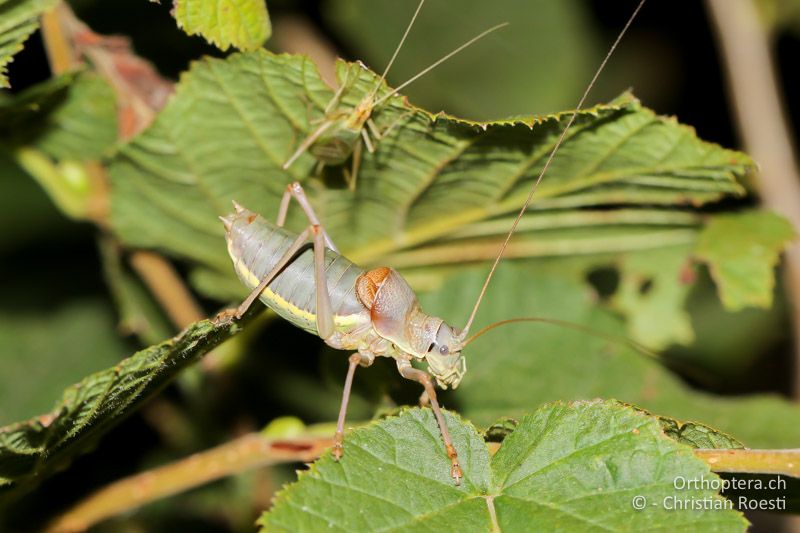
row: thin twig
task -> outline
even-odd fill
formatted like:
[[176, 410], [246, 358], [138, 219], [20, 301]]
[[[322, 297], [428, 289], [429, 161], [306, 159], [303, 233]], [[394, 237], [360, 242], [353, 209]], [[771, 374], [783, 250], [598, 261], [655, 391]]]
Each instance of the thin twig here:
[[50, 533], [61, 533], [83, 531], [103, 520], [132, 510], [159, 499], [182, 492], [218, 479], [261, 467], [282, 463], [311, 462], [332, 444], [332, 439], [310, 435], [286, 439], [271, 439], [257, 433], [251, 433], [219, 446], [167, 465], [122, 479], [92, 494], [52, 522], [46, 530]]
[[708, 464], [712, 471], [716, 472], [737, 473], [757, 473], [778, 474], [795, 477], [800, 477], [800, 449], [772, 450], [742, 449], [699, 449], [694, 451], [696, 457], [701, 459]]
[[74, 50], [65, 34], [65, 30], [61, 23], [61, 13], [62, 5], [59, 4], [54, 8], [44, 13], [41, 18], [42, 35], [49, 64], [53, 75], [60, 75], [73, 69], [79, 63]]
[[147, 251], [137, 251], [130, 256], [130, 262], [133, 269], [146, 284], [158, 302], [169, 316], [171, 320], [180, 330], [193, 323], [204, 318], [204, 313], [171, 263], [158, 254]]
[[[793, 139], [786, 121], [781, 95], [776, 79], [768, 39], [752, 0], [707, 0], [708, 9], [716, 30], [721, 54], [724, 62], [738, 130], [746, 148], [761, 166], [756, 184], [763, 204], [787, 218], [796, 228], [800, 228], [800, 177], [793, 148]], [[793, 311], [794, 357], [794, 396], [800, 400], [800, 243], [795, 241], [786, 252], [786, 285]]]

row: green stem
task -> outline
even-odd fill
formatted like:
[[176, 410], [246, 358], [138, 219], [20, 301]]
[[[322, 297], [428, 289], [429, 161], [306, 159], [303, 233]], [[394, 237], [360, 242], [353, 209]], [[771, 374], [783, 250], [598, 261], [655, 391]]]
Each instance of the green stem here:
[[25, 147], [14, 150], [13, 155], [19, 165], [33, 177], [48, 194], [62, 211], [72, 219], [87, 219], [88, 203], [91, 195], [90, 178], [86, 171], [81, 164], [65, 161], [57, 164], [40, 151], [30, 148]]

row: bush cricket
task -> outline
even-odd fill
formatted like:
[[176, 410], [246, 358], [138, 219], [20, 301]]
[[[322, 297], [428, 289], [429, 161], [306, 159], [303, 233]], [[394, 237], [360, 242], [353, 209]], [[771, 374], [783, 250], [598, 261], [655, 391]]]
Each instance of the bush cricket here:
[[[480, 291], [466, 325], [460, 329], [445, 323], [443, 319], [426, 314], [421, 308], [412, 289], [399, 273], [390, 267], [379, 267], [367, 271], [355, 265], [340, 254], [319, 220], [299, 183], [290, 184], [283, 196], [275, 225], [236, 203], [234, 214], [222, 217], [228, 249], [238, 276], [253, 291], [235, 312], [241, 317], [257, 298], [291, 323], [321, 338], [333, 348], [351, 351], [332, 453], [337, 460], [342, 457], [345, 416], [355, 370], [358, 366], [369, 367], [377, 357], [393, 357], [401, 375], [422, 385], [435, 415], [451, 465], [450, 474], [457, 486], [464, 475], [437, 399], [435, 386], [457, 388], [466, 371], [466, 363], [462, 351], [475, 337], [499, 325], [519, 320], [548, 321], [534, 318], [511, 319], [493, 324], [469, 338], [469, 331], [494, 273], [517, 226], [594, 84], [643, 4], [641, 0], [604, 58], [555, 144], [504, 240]], [[310, 224], [298, 235], [283, 228], [292, 198], [298, 203]], [[412, 360], [427, 361], [427, 372], [413, 367]], [[309, 146], [333, 125], [329, 121], [326, 128], [305, 144]]]
[[402, 47], [425, 1], [421, 0], [391, 58], [373, 89], [366, 94], [355, 107], [344, 107], [341, 101], [344, 94], [358, 78], [357, 74], [351, 78], [349, 68], [337, 90], [327, 105], [317, 127], [303, 140], [282, 167], [286, 171], [306, 150], [318, 160], [317, 174], [327, 165], [342, 165], [352, 156], [351, 170], [343, 169], [346, 181], [350, 189], [354, 191], [364, 146], [372, 154], [375, 150], [375, 144], [391, 131], [404, 117], [399, 117], [382, 132], [372, 119], [373, 113], [401, 90], [422, 76], [490, 33], [507, 25], [504, 22], [486, 30], [447, 54], [388, 93], [379, 97], [378, 92]]

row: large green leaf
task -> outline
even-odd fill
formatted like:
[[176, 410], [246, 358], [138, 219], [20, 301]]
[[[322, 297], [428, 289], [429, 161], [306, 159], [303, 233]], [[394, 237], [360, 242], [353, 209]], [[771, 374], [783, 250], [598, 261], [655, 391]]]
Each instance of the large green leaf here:
[[[124, 241], [133, 246], [160, 248], [232, 279], [232, 273], [216, 216], [227, 212], [233, 199], [271, 218], [287, 183], [294, 179], [304, 180], [309, 195], [335, 241], [354, 260], [368, 264], [387, 259], [387, 254], [404, 250], [411, 255], [396, 258], [401, 267], [489, 258], [496, 250], [496, 243], [510, 224], [510, 215], [520, 207], [569, 113], [479, 124], [425, 112], [396, 97], [372, 114], [380, 129], [399, 123], [371, 154], [365, 155], [354, 194], [342, 188], [340, 168], [330, 169], [326, 182], [309, 177], [316, 161], [306, 153], [287, 171], [280, 169], [299, 143], [315, 126], [332, 94], [307, 58], [259, 52], [197, 62], [178, 85], [176, 93], [151, 127], [121, 150], [112, 165], [114, 227]], [[748, 157], [696, 139], [693, 130], [650, 112], [628, 94], [611, 103], [582, 111], [537, 194], [536, 211], [527, 216], [509, 254], [521, 256], [618, 251], [692, 242], [701, 222], [690, 210], [674, 213], [666, 207], [697, 205], [743, 191], [734, 178], [750, 164]], [[359, 79], [342, 97], [351, 106], [376, 84], [375, 74], [356, 65], [340, 63], [340, 78], [346, 70]], [[453, 249], [407, 249], [425, 243]], [[628, 209], [600, 210], [607, 204], [628, 205]], [[299, 215], [289, 226], [299, 227]]]
[[[594, 304], [594, 296], [583, 283], [581, 264], [571, 265], [562, 260], [523, 266], [505, 265], [497, 272], [476, 322], [476, 328], [489, 322], [520, 316], [547, 317], [570, 321], [596, 332], [601, 336], [547, 324], [518, 323], [504, 326], [477, 339], [465, 348], [468, 371], [460, 387], [449, 396], [448, 405], [455, 404], [461, 414], [477, 424], [489, 424], [502, 416], [518, 416], [545, 402], [567, 399], [615, 398], [647, 409], [654, 413], [686, 421], [699, 421], [726, 432], [750, 447], [794, 447], [800, 440], [800, 407], [774, 396], [724, 397], [692, 390], [648, 354], [633, 350], [627, 344], [623, 325], [619, 318]], [[422, 296], [424, 308], [458, 325], [464, 322], [485, 273], [480, 268], [452, 278], [438, 290]]]
[[[675, 490], [675, 478], [716, 480], [705, 464], [692, 456], [690, 448], [664, 437], [656, 420], [615, 403], [581, 402], [569, 404], [550, 404], [523, 418], [493, 457], [472, 426], [448, 414], [447, 419], [466, 474], [461, 487], [455, 487], [449, 476], [449, 465], [434, 418], [429, 410], [414, 409], [347, 434], [345, 457], [337, 463], [327, 454], [277, 496], [273, 509], [263, 515], [260, 521], [264, 531], [554, 531], [611, 531], [678, 530], [689, 526], [693, 531], [743, 531], [747, 523], [738, 512], [723, 508], [725, 501], [708, 489]], [[718, 508], [670, 511], [673, 500], [707, 501]], [[643, 502], [644, 510], [631, 510]]]
[[223, 50], [227, 50], [231, 46], [244, 50], [254, 50], [262, 46], [271, 34], [271, 26], [265, 0], [174, 0], [173, 13], [180, 27], [190, 35], [200, 34], [207, 40]]
[[194, 324], [175, 338], [136, 353], [113, 367], [89, 376], [66, 390], [62, 398], [50, 413], [22, 422], [0, 428], [0, 494], [44, 476], [93, 444], [111, 427], [138, 408], [140, 404], [160, 390], [184, 368], [232, 335], [239, 327], [229, 317], [214, 321], [206, 320]]
[[82, 161], [99, 158], [106, 155], [117, 139], [117, 117], [115, 96], [111, 87], [103, 78], [91, 72], [81, 72], [62, 75], [32, 87], [14, 97], [0, 101], [0, 140], [7, 146], [18, 148], [24, 147], [38, 150], [56, 160], [71, 160]]
[[39, 27], [38, 18], [42, 13], [56, 4], [57, 0], [0, 0], [0, 88], [9, 86], [7, 75], [7, 66], [13, 59], [13, 55], [22, 50], [24, 41]]

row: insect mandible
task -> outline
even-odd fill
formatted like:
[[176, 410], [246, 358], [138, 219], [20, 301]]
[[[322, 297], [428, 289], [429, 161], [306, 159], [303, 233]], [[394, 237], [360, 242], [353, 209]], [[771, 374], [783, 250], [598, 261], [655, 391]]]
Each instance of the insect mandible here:
[[[411, 287], [398, 272], [388, 266], [364, 270], [341, 255], [319, 220], [299, 183], [290, 184], [283, 196], [275, 225], [236, 203], [234, 214], [222, 217], [228, 249], [238, 276], [253, 291], [235, 312], [240, 318], [257, 298], [291, 323], [318, 336], [334, 348], [351, 351], [334, 441], [333, 456], [338, 460], [343, 456], [344, 422], [354, 374], [358, 366], [369, 367], [377, 357], [394, 357], [400, 375], [422, 385], [435, 415], [451, 465], [450, 474], [456, 484], [460, 484], [463, 472], [438, 401], [435, 386], [457, 388], [466, 371], [466, 362], [461, 352], [470, 341], [469, 331], [494, 273], [518, 224], [596, 80], [645, 1], [641, 0], [599, 67], [551, 151], [503, 243], [485, 280], [466, 325], [460, 329], [445, 323], [443, 319], [426, 314], [421, 308]], [[298, 235], [283, 229], [291, 199], [297, 200], [310, 224]], [[413, 360], [424, 361], [428, 364], [427, 372], [411, 365]]]
[[319, 120], [319, 124], [298, 146], [282, 167], [285, 171], [306, 151], [310, 152], [318, 161], [316, 172], [320, 173], [323, 167], [343, 164], [352, 157], [351, 170], [343, 169], [345, 179], [350, 189], [354, 191], [361, 162], [363, 147], [370, 153], [374, 153], [376, 143], [391, 132], [405, 116], [400, 116], [381, 132], [371, 117], [375, 110], [394, 96], [401, 90], [444, 62], [492, 32], [508, 24], [504, 22], [486, 30], [447, 54], [388, 93], [379, 97], [378, 92], [403, 45], [425, 1], [421, 0], [390, 60], [373, 88], [353, 107], [342, 106], [341, 102], [344, 95], [358, 79], [358, 74], [352, 77], [350, 67], [346, 72], [343, 80], [324, 110], [324, 116]]

